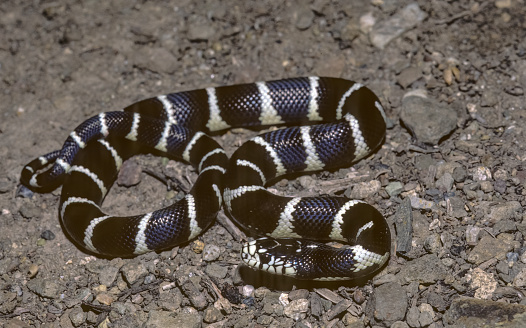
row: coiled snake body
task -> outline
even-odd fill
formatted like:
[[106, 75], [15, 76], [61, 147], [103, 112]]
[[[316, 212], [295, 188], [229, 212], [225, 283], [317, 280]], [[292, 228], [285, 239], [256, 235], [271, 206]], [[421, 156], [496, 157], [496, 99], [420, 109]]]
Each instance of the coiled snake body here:
[[[273, 273], [288, 275], [300, 279], [334, 280], [358, 278], [378, 270], [388, 259], [391, 245], [389, 227], [380, 213], [365, 202], [337, 197], [284, 197], [275, 195], [263, 188], [267, 182], [286, 174], [347, 167], [367, 155], [382, 143], [385, 133], [385, 114], [379, 101], [372, 91], [358, 83], [336, 78], [308, 77], [204, 89], [170, 94], [140, 101], [120, 111], [102, 113], [83, 122], [69, 136], [61, 149], [39, 157], [24, 167], [21, 178], [23, 184], [37, 191], [47, 191], [63, 183], [59, 214], [64, 229], [79, 245], [92, 252], [112, 257], [137, 255], [150, 251], [169, 248], [195, 238], [210, 226], [223, 203], [225, 209], [236, 222], [256, 235], [265, 237], [246, 244], [243, 248], [242, 259], [247, 265]], [[150, 213], [129, 217], [117, 217], [103, 213], [99, 207], [113, 182], [123, 161], [135, 153], [135, 143], [187, 161], [197, 169], [199, 176], [193, 188], [184, 198], [170, 206]], [[234, 127], [283, 125], [298, 125], [259, 135], [243, 144], [229, 160], [221, 147], [205, 134]], [[337, 249], [312, 240], [324, 241], [335, 240], [349, 243], [349, 247]]]

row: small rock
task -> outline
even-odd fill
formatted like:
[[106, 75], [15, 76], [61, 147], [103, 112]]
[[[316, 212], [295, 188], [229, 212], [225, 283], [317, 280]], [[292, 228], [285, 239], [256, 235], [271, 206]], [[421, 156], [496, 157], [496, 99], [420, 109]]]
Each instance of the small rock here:
[[82, 325], [86, 320], [87, 316], [85, 312], [79, 307], [75, 307], [70, 311], [68, 316], [73, 326], [78, 327]]
[[425, 303], [421, 303], [419, 307], [420, 315], [418, 320], [421, 326], [424, 327], [428, 326], [432, 323], [434, 322], [435, 313], [431, 305]]
[[193, 306], [199, 310], [203, 310], [207, 305], [207, 300], [206, 296], [202, 294], [196, 286], [189, 280], [188, 280], [183, 283], [181, 287], [183, 292], [190, 300]]
[[394, 182], [390, 182], [385, 188], [386, 192], [388, 193], [390, 197], [394, 197], [399, 195], [403, 190], [403, 184], [400, 182], [396, 181]]
[[55, 234], [51, 231], [50, 230], [46, 230], [42, 232], [40, 236], [42, 238], [45, 240], [54, 240], [56, 238]]
[[473, 180], [476, 181], [486, 181], [492, 179], [492, 175], [490, 169], [486, 167], [482, 166], [477, 166], [472, 173]]
[[415, 96], [404, 97], [402, 103], [402, 108], [400, 118], [410, 132], [418, 141], [436, 146], [440, 140], [456, 129], [457, 119], [457, 112], [450, 106], [444, 105], [432, 99]]
[[208, 307], [204, 312], [203, 321], [207, 323], [213, 323], [222, 320], [224, 316], [223, 315], [220, 310], [212, 306], [213, 307]]
[[419, 319], [420, 315], [420, 310], [416, 307], [412, 306], [414, 307], [409, 308], [406, 319], [407, 320], [407, 324], [411, 327], [420, 327]]
[[298, 290], [294, 290], [289, 293], [289, 298], [290, 300], [303, 299], [307, 299], [309, 295], [309, 291], [306, 289], [296, 289]]
[[526, 268], [523, 268], [515, 277], [513, 280], [513, 284], [515, 287], [522, 288], [526, 287]]
[[481, 231], [481, 228], [477, 226], [468, 226], [466, 229], [466, 240], [467, 244], [473, 246], [477, 244], [478, 242], [479, 235]]
[[211, 277], [220, 279], [224, 279], [226, 276], [228, 272], [228, 268], [226, 267], [220, 266], [219, 264], [215, 263], [211, 263], [206, 266], [205, 273]]
[[490, 211], [489, 218], [490, 222], [495, 223], [502, 220], [508, 219], [517, 220], [521, 218], [523, 211], [521, 204], [517, 201], [510, 201], [505, 203], [499, 204], [492, 206]]
[[398, 77], [397, 81], [404, 89], [411, 85], [412, 83], [416, 81], [422, 77], [422, 72], [420, 68], [414, 67], [410, 67], [403, 70]]
[[197, 15], [195, 19], [190, 19], [187, 24], [187, 36], [190, 41], [206, 41], [211, 38], [214, 37], [216, 30], [209, 20], [203, 17], [197, 17]]
[[414, 209], [431, 209], [435, 206], [434, 203], [434, 202], [426, 200], [425, 199], [414, 196], [410, 196], [409, 198], [411, 203], [411, 207]]
[[428, 254], [409, 262], [404, 265], [396, 276], [401, 283], [407, 283], [415, 281], [421, 284], [432, 284], [439, 280], [444, 280], [447, 274], [447, 270], [436, 254]]
[[141, 177], [142, 169], [137, 163], [132, 160], [128, 160], [123, 163], [120, 170], [118, 174], [117, 183], [118, 185], [126, 187], [130, 187], [139, 184], [141, 181]]
[[379, 22], [373, 26], [369, 36], [372, 44], [379, 49], [384, 49], [387, 45], [390, 42], [401, 35], [408, 30], [412, 28], [422, 21], [427, 17], [427, 14], [420, 9], [417, 3], [411, 3], [385, 21]]
[[451, 197], [446, 199], [448, 214], [451, 216], [455, 218], [462, 218], [468, 215], [467, 211], [465, 209], [465, 204], [463, 200], [459, 197]]
[[435, 186], [442, 192], [448, 192], [452, 191], [454, 182], [454, 178], [453, 177], [450, 173], [446, 172], [436, 181]]
[[214, 244], [206, 244], [204, 247], [202, 255], [203, 259], [204, 260], [208, 262], [214, 261], [218, 259], [221, 254], [221, 250], [220, 247]]
[[118, 266], [112, 265], [108, 265], [103, 267], [99, 274], [99, 284], [107, 286], [111, 286], [117, 277], [120, 267]]
[[148, 272], [145, 266], [137, 260], [133, 261], [133, 260], [124, 265], [121, 270], [124, 278], [130, 285], [132, 285], [140, 279], [144, 278], [148, 273]]
[[42, 211], [42, 209], [40, 208], [35, 204], [31, 202], [24, 202], [22, 206], [20, 207], [19, 212], [24, 218], [29, 219], [37, 218], [41, 215]]
[[61, 288], [59, 284], [57, 283], [55, 279], [34, 278], [27, 283], [27, 287], [33, 292], [44, 298], [58, 298]]
[[526, 327], [526, 306], [517, 304], [510, 304], [503, 302], [497, 302], [486, 300], [473, 299], [473, 298], [460, 297], [455, 299], [448, 310], [444, 315], [443, 320], [446, 326], [451, 325], [458, 327], [496, 327], [500, 325], [507, 327]]
[[397, 283], [393, 282], [379, 286], [375, 289], [371, 297], [367, 303], [366, 309], [366, 313], [369, 318], [373, 318], [387, 326], [393, 324], [394, 322], [403, 320], [408, 306], [407, 292]]
[[112, 304], [114, 300], [113, 297], [113, 296], [106, 292], [101, 292], [103, 293], [99, 293], [96, 297], [96, 300], [100, 302], [101, 304], [108, 305], [108, 306]]
[[499, 259], [505, 259], [506, 253], [510, 251], [513, 247], [513, 236], [506, 234], [500, 234], [497, 238], [487, 235], [482, 238], [477, 245], [473, 248], [468, 257], [467, 261], [476, 265], [478, 265], [486, 261], [494, 258]]
[[309, 307], [309, 301], [306, 299], [298, 299], [292, 301], [284, 307], [284, 315], [293, 319], [297, 321], [306, 317], [306, 312], [308, 311]]
[[452, 176], [455, 182], [464, 182], [467, 176], [467, 172], [465, 168], [461, 166], [454, 168]]
[[353, 187], [351, 192], [349, 198], [354, 199], [365, 199], [374, 195], [379, 192], [381, 188], [381, 184], [380, 181], [376, 180], [371, 180], [373, 181], [366, 182], [362, 182], [357, 184]]
[[305, 30], [309, 28], [312, 24], [315, 16], [312, 10], [307, 6], [302, 6], [297, 10], [296, 15], [296, 21], [295, 26], [300, 30]]

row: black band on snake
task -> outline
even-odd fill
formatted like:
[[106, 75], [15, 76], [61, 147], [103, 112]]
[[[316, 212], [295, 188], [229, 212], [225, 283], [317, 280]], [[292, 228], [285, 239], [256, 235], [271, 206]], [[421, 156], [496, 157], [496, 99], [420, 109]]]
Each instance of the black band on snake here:
[[[264, 188], [268, 181], [290, 173], [327, 170], [346, 167], [368, 155], [383, 142], [386, 127], [384, 111], [378, 99], [372, 91], [358, 83], [336, 78], [308, 77], [204, 89], [170, 94], [140, 101], [120, 111], [102, 113], [83, 122], [69, 135], [62, 149], [39, 157], [24, 167], [21, 177], [21, 183], [36, 191], [48, 191], [63, 183], [59, 214], [64, 229], [79, 245], [92, 252], [112, 257], [128, 257], [151, 251], [170, 248], [195, 238], [211, 225], [221, 207], [240, 225], [255, 235], [265, 237], [248, 243], [243, 247], [242, 260], [248, 265], [271, 273], [288, 275], [300, 279], [332, 280], [358, 278], [372, 273], [384, 265], [389, 258], [391, 241], [388, 224], [377, 210], [364, 202], [340, 197], [283, 197], [272, 194]], [[133, 217], [115, 217], [102, 212], [100, 206], [113, 182], [123, 161], [134, 155], [136, 143], [193, 164], [199, 175], [194, 187], [183, 199], [163, 209]], [[205, 134], [235, 127], [270, 126], [275, 125], [297, 125], [262, 134], [244, 143], [229, 160], [221, 146]], [[319, 242], [340, 241], [350, 246], [337, 249]]]

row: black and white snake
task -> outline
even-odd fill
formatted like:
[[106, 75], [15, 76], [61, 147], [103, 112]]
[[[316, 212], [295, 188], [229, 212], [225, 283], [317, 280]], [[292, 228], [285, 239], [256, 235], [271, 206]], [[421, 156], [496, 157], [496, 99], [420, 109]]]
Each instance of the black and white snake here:
[[[23, 184], [36, 191], [48, 191], [63, 183], [59, 212], [62, 226], [78, 244], [92, 252], [112, 257], [136, 255], [155, 250], [167, 249], [195, 238], [211, 225], [222, 205], [236, 222], [256, 235], [265, 237], [246, 244], [243, 248], [242, 259], [247, 265], [273, 273], [288, 275], [300, 279], [334, 280], [358, 278], [378, 270], [389, 259], [391, 240], [388, 224], [377, 210], [364, 202], [340, 197], [284, 197], [275, 195], [263, 188], [267, 182], [285, 174], [333, 169], [348, 166], [366, 156], [383, 142], [386, 127], [384, 111], [378, 99], [372, 91], [358, 83], [336, 78], [308, 77], [204, 89], [170, 94], [140, 101], [120, 111], [102, 113], [83, 122], [69, 136], [61, 149], [39, 157], [24, 167], [20, 178]], [[133, 217], [116, 217], [102, 213], [100, 206], [113, 182], [123, 161], [135, 153], [137, 143], [191, 163], [200, 174], [192, 190], [181, 200], [166, 208]], [[282, 125], [298, 125], [262, 134], [244, 143], [229, 160], [220, 145], [204, 133], [238, 127]], [[351, 246], [337, 249], [312, 240], [325, 241], [341, 241]]]

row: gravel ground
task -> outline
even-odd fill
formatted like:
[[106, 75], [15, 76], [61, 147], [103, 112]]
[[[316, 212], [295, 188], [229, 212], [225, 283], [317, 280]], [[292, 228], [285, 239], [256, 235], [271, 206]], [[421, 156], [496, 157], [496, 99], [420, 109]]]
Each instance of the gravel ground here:
[[[526, 23], [525, 0], [445, 1], [362, 0], [358, 1], [187, 1], [37, 1], [5, 0], [0, 3], [0, 115], [0, 324], [4, 327], [304, 327], [526, 327], [526, 260], [524, 199], [526, 183], [525, 151]], [[165, 252], [148, 254], [132, 259], [101, 259], [81, 252], [64, 234], [56, 217], [60, 189], [48, 194], [18, 195], [19, 177], [23, 165], [39, 155], [59, 148], [73, 127], [98, 112], [120, 109], [138, 100], [161, 94], [198, 88], [308, 75], [344, 77], [364, 83], [379, 95], [390, 121], [384, 145], [373, 155], [352, 167], [278, 182], [271, 187], [279, 192], [298, 195], [336, 193], [365, 200], [378, 208], [392, 224], [393, 252], [387, 267], [373, 279], [352, 284], [313, 284], [256, 275], [238, 265], [242, 238], [225, 223], [217, 223], [194, 242]], [[132, 187], [114, 186], [105, 203], [105, 210], [121, 214], [144, 212], [169, 204], [183, 193], [171, 191], [144, 170], [166, 178], [185, 188], [196, 175], [180, 163], [145, 154], [128, 162], [140, 183]], [[255, 133], [237, 129], [217, 138], [229, 152]]]

